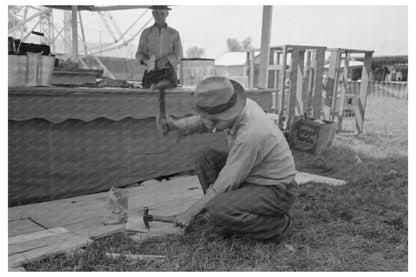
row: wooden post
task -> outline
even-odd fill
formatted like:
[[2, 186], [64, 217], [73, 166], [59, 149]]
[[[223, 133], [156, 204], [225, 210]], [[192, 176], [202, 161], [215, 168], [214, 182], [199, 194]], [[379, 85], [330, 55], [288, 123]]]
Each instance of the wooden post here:
[[369, 85], [371, 69], [372, 61], [372, 56], [373, 52], [366, 52], [365, 54], [363, 67], [362, 72], [360, 88], [360, 94], [358, 100], [358, 111], [356, 114], [356, 127], [359, 135], [363, 132], [364, 116], [366, 105], [367, 97], [370, 89], [370, 85]]
[[347, 93], [348, 83], [349, 63], [350, 57], [350, 53], [346, 51], [344, 59], [344, 65], [343, 72], [341, 80], [342, 85], [338, 108], [338, 130], [342, 130], [342, 126], [343, 112], [344, 108], [345, 94]]
[[285, 45], [283, 46], [281, 63], [282, 69], [280, 72], [279, 89], [278, 106], [279, 104], [279, 125], [278, 125], [280, 129], [283, 129], [283, 120], [285, 108], [286, 98], [285, 92], [286, 82], [286, 73], [287, 53], [287, 46]]
[[78, 62], [78, 43], [77, 16], [77, 6], [71, 6], [72, 8], [72, 58], [74, 62]]
[[272, 14], [273, 6], [263, 6], [263, 18], [262, 27], [261, 44], [260, 65], [259, 72], [258, 87], [266, 89], [268, 86], [268, 67], [269, 63], [270, 45], [271, 28], [272, 22]]
[[314, 78], [313, 97], [313, 117], [316, 118], [320, 118], [322, 114], [323, 110], [322, 104], [322, 100], [323, 78], [324, 67], [325, 53], [325, 49], [317, 49], [316, 52], [314, 62], [314, 68], [315, 74]]

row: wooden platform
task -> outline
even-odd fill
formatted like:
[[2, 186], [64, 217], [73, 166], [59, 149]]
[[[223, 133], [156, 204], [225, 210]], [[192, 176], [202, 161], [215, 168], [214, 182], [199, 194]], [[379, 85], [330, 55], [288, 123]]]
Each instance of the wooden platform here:
[[[127, 223], [112, 225], [103, 225], [102, 220], [105, 210], [107, 192], [100, 193], [65, 199], [9, 208], [8, 214], [9, 258], [9, 271], [19, 270], [19, 266], [42, 258], [72, 251], [92, 243], [94, 239], [122, 231], [129, 231], [138, 232], [136, 238], [145, 238], [156, 235], [174, 234], [183, 235], [182, 230], [168, 223], [151, 222], [150, 233], [144, 228], [142, 220], [142, 212], [144, 207], [149, 207], [151, 214], [168, 216], [176, 214], [187, 209], [203, 195], [197, 176], [184, 176], [161, 182], [154, 180], [143, 182], [141, 186], [129, 188], [129, 218]], [[331, 185], [343, 185], [345, 181], [304, 173], [298, 172], [297, 180], [300, 185], [312, 182], [325, 183]]]

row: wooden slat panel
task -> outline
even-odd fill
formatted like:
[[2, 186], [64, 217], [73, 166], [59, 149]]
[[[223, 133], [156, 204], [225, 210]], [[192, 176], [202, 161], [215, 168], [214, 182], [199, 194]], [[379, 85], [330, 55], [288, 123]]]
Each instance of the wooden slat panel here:
[[338, 113], [338, 130], [342, 130], [342, 122], [344, 105], [345, 97], [346, 92], [347, 94], [348, 86], [348, 77], [349, 67], [350, 53], [347, 52], [345, 55], [344, 62], [344, 66], [341, 81], [341, 92], [339, 100], [338, 110], [337, 115]]
[[320, 118], [322, 114], [322, 100], [323, 78], [324, 66], [325, 54], [325, 50], [324, 50], [318, 49], [320, 50], [316, 50], [316, 52], [314, 62], [314, 70], [315, 74], [314, 78], [313, 95], [313, 117], [316, 118]]
[[363, 132], [364, 117], [366, 106], [367, 97], [370, 90], [370, 85], [369, 85], [371, 70], [372, 58], [372, 54], [373, 53], [369, 52], [365, 54], [363, 67], [361, 79], [360, 89], [360, 93], [358, 101], [358, 113], [356, 113], [356, 127], [359, 134]]
[[19, 219], [15, 219], [8, 222], [8, 236], [11, 237], [19, 235], [31, 233], [44, 230], [45, 229], [36, 224], [29, 219], [27, 218], [23, 218]]

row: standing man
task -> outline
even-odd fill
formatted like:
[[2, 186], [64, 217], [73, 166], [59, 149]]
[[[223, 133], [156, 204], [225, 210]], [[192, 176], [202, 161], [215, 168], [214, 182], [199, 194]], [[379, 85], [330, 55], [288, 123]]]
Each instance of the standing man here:
[[238, 233], [256, 239], [263, 240], [268, 239], [279, 240], [290, 224], [290, 218], [288, 214], [296, 198], [297, 185], [295, 181], [295, 163], [287, 142], [282, 132], [268, 117], [256, 102], [247, 98], [243, 88], [239, 83], [222, 77], [216, 76], [205, 79], [198, 84], [193, 96], [193, 108], [199, 115], [177, 120], [170, 117], [159, 123], [165, 125], [168, 131], [178, 131], [180, 136], [196, 133], [226, 131], [229, 149], [228, 153], [209, 148], [205, 148], [196, 159], [196, 173], [201, 184], [204, 196], [186, 211], [176, 215], [176, 225], [187, 227], [193, 222], [197, 214], [206, 210], [221, 233]]
[[162, 80], [168, 80], [172, 87], [176, 87], [177, 83], [177, 75], [176, 70], [178, 65], [182, 58], [183, 52], [179, 32], [166, 24], [166, 19], [171, 9], [167, 6], [151, 6], [152, 14], [155, 20], [155, 24], [143, 30], [140, 39], [138, 49], [136, 54], [136, 58], [141, 65], [145, 65], [147, 68], [144, 73], [142, 81], [142, 85], [144, 88], [148, 88], [153, 84], [155, 84]]

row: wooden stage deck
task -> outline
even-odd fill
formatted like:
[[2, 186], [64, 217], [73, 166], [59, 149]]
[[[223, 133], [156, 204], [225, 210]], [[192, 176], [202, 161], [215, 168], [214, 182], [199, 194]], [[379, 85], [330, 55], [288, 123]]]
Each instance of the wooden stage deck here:
[[[138, 187], [128, 188], [129, 194], [128, 210], [129, 218], [127, 223], [114, 225], [103, 225], [102, 220], [104, 214], [107, 196], [106, 192], [40, 203], [8, 208], [8, 233], [9, 271], [19, 270], [23, 264], [49, 256], [70, 252], [89, 244], [95, 239], [111, 234], [128, 230], [135, 231], [146, 235], [181, 234], [181, 230], [171, 224], [154, 222], [151, 223], [151, 234], [145, 229], [141, 220], [141, 214], [144, 207], [149, 207], [152, 214], [163, 215], [173, 215], [185, 210], [203, 195], [197, 176], [184, 176], [161, 182], [154, 180], [145, 181]], [[344, 185], [345, 181], [304, 173], [298, 172], [296, 178], [299, 185], [312, 182], [326, 183], [332, 185]]]

